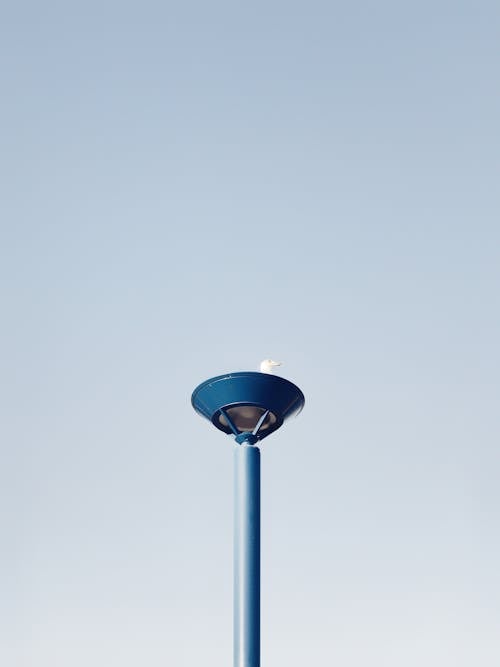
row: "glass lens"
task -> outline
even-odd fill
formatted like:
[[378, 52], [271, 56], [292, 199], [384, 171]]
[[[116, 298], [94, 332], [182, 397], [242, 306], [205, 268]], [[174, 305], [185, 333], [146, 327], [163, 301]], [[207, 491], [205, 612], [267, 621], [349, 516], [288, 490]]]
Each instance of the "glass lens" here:
[[[260, 407], [245, 405], [247, 406], [239, 406], [228, 408], [225, 411], [232, 422], [239, 432], [252, 432], [255, 428], [259, 420], [266, 411], [266, 410]], [[266, 417], [263, 423], [259, 428], [259, 432], [267, 429], [276, 422], [276, 418], [274, 414], [270, 412]], [[227, 421], [223, 415], [219, 415], [219, 421], [223, 426], [228, 426]]]

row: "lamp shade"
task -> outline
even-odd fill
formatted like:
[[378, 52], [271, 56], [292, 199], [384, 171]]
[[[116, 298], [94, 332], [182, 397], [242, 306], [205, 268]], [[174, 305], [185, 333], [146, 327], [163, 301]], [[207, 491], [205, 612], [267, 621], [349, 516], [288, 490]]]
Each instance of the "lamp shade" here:
[[191, 401], [194, 408], [200, 415], [208, 419], [220, 430], [229, 434], [253, 433], [259, 441], [278, 429], [288, 417], [298, 414], [305, 404], [304, 395], [296, 385], [281, 377], [259, 372], [236, 372], [215, 377], [200, 384], [193, 392]]

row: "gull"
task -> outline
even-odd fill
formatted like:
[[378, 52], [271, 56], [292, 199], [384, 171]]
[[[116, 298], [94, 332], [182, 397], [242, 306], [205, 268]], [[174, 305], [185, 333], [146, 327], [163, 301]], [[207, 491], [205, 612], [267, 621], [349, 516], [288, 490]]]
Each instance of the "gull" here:
[[259, 368], [260, 372], [265, 373], [269, 373], [269, 374], [273, 373], [274, 367], [282, 365], [282, 363], [280, 362], [275, 361], [271, 359], [264, 359], [260, 364]]

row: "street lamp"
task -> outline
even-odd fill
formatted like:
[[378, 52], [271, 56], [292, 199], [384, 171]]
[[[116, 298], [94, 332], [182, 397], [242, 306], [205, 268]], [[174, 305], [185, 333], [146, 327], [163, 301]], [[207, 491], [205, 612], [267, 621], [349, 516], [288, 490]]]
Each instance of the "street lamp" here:
[[235, 440], [234, 455], [234, 617], [233, 633], [234, 667], [260, 667], [260, 451], [256, 444], [278, 429], [288, 417], [298, 414], [303, 407], [305, 399], [300, 389], [284, 378], [265, 373], [253, 372], [237, 372], [215, 377], [200, 384], [192, 394], [192, 405], [199, 414], [211, 421], [214, 426], [225, 433], [233, 435]]

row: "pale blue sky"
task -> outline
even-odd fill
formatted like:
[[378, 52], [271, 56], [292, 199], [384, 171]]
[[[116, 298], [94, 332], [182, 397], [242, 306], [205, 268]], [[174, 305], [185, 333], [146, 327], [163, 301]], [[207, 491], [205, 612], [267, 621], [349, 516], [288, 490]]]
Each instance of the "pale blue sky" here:
[[500, 9], [496, 2], [271, 2], [253, 4], [210, 2], [87, 2], [5, 3], [1, 10], [1, 143], [2, 443], [2, 617], [7, 631], [0, 643], [8, 667], [190, 667], [231, 665], [232, 443], [192, 412], [189, 395], [199, 382], [227, 371], [253, 369], [264, 356], [283, 360], [282, 374], [299, 385], [307, 397], [303, 413], [263, 444], [263, 665], [365, 667], [497, 667], [500, 661], [499, 413], [500, 335], [499, 59]]

